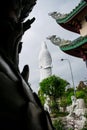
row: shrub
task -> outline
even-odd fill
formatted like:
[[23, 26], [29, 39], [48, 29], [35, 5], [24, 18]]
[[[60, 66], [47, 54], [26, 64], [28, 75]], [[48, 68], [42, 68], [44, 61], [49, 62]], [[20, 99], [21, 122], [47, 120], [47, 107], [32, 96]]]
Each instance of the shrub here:
[[76, 97], [79, 98], [84, 98], [85, 94], [84, 91], [81, 90], [76, 92]]
[[56, 120], [55, 120], [53, 124], [53, 125], [56, 129], [57, 130], [65, 130], [64, 127], [64, 125], [60, 119]]

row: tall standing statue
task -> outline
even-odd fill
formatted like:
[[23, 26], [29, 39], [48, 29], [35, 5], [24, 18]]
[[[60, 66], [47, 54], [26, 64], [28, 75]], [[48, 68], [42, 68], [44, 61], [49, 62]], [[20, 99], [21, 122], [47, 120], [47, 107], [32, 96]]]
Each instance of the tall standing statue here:
[[25, 65], [23, 70], [20, 74], [19, 67], [19, 53], [21, 52], [22, 44], [21, 39], [25, 31], [30, 28], [32, 23], [34, 22], [35, 18], [29, 19], [26, 22], [25, 19], [29, 14], [32, 10], [33, 6], [36, 4], [36, 0], [5, 0], [7, 1], [2, 0], [0, 4], [0, 130], [7, 130], [5, 129], [12, 130], [52, 130], [54, 129], [49, 115], [43, 108], [39, 100], [37, 95], [33, 92], [28, 83], [29, 68], [28, 65]]

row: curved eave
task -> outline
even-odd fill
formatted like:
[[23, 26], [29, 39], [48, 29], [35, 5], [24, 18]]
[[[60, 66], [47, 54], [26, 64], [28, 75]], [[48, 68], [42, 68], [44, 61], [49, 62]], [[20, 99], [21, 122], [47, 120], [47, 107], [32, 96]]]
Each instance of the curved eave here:
[[60, 47], [61, 50], [65, 52], [68, 51], [73, 50], [80, 47], [86, 43], [87, 43], [87, 36], [83, 37], [80, 37], [73, 41], [72, 42], [72, 43], [68, 45], [64, 45]]
[[80, 32], [76, 30], [76, 29], [69, 26], [68, 23], [74, 19], [74, 17], [75, 17], [83, 10], [85, 10], [83, 9], [87, 7], [87, 3], [85, 1], [81, 1], [78, 6], [74, 9], [68, 14], [67, 13], [66, 17], [57, 19], [56, 21], [59, 25], [68, 30], [72, 31], [76, 33], [80, 33]]
[[87, 3], [85, 1], [81, 1], [78, 6], [74, 9], [68, 14], [67, 13], [66, 17], [62, 18], [60, 18], [56, 20], [58, 24], [66, 23], [70, 21], [72, 18], [73, 20], [73, 16], [74, 18], [83, 8], [87, 6]]

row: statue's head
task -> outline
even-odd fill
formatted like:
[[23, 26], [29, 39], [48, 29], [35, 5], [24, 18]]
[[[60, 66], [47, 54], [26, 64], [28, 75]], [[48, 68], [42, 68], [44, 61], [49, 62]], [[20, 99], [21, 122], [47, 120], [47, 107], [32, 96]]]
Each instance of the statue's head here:
[[[24, 21], [29, 15], [29, 14], [32, 10], [32, 9], [36, 3], [36, 0], [2, 0], [0, 4], [0, 41], [3, 41], [1, 42], [0, 43], [0, 48], [2, 51], [3, 49], [5, 53], [11, 56], [12, 58], [11, 54], [9, 54], [7, 53], [11, 53], [11, 50], [14, 56], [14, 53], [16, 53], [12, 51], [19, 51], [18, 50], [18, 49], [16, 45], [19, 45], [16, 43], [19, 43], [22, 35], [23, 35], [22, 31], [23, 29], [22, 25], [24, 25], [24, 31], [30, 27], [27, 27], [27, 25], [32, 24], [32, 22], [35, 20], [28, 20], [28, 21], [25, 25]], [[12, 49], [13, 47], [13, 50]]]
[[8, 17], [12, 18], [16, 21], [21, 20], [19, 21], [23, 21], [29, 14], [32, 10], [33, 6], [36, 4], [36, 0], [7, 0], [5, 1], [3, 0], [0, 5], [0, 19]]
[[72, 102], [75, 102], [76, 101], [76, 97], [74, 95], [72, 96], [71, 97]]
[[[12, 34], [13, 31], [17, 30], [17, 29], [19, 25], [19, 24], [23, 23], [26, 17], [28, 17], [29, 13], [33, 10], [32, 9], [36, 3], [36, 0], [5, 0], [7, 1], [2, 0], [2, 2], [0, 4], [0, 36], [1, 36], [0, 38], [5, 38], [5, 40], [7, 35], [7, 37], [11, 34]], [[2, 40], [3, 42], [3, 39], [0, 39], [0, 41]]]
[[6, 24], [6, 26], [4, 26], [5, 28], [7, 25], [8, 22], [8, 25], [13, 26], [14, 29], [16, 23], [23, 22], [25, 19], [29, 14], [32, 10], [33, 6], [36, 4], [36, 0], [7, 0], [5, 1], [3, 0], [0, 5], [0, 22], [2, 26], [4, 25], [2, 24]]

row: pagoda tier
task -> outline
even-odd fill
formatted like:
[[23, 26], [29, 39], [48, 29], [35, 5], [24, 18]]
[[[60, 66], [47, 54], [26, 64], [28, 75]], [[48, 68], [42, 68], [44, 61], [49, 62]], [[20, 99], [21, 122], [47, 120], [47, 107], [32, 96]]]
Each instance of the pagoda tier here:
[[76, 57], [81, 58], [85, 61], [87, 60], [87, 36], [82, 37], [82, 36], [78, 38], [71, 42], [71, 44], [65, 45], [60, 47], [60, 49], [64, 52], [68, 54]]
[[62, 51], [68, 54], [76, 57], [81, 58], [85, 61], [87, 61], [87, 0], [80, 0], [82, 1], [78, 4], [79, 5], [74, 8], [76, 9], [74, 9], [68, 14], [63, 14], [55, 12], [51, 13], [48, 14], [53, 17], [59, 25], [68, 30], [76, 33], [80, 34], [80, 37], [76, 39], [73, 41], [65, 40], [58, 37], [57, 39], [56, 35], [51, 36], [46, 39], [52, 40], [51, 41], [52, 43], [59, 46]]
[[51, 13], [48, 14], [53, 17], [59, 25], [68, 30], [82, 35], [82, 36], [87, 35], [87, 30], [86, 32], [87, 28], [87, 2], [84, 0], [83, 0], [78, 4], [79, 5], [74, 8], [76, 9], [74, 9], [68, 14], [63, 14], [55, 12]]
[[81, 58], [85, 61], [87, 60], [87, 36], [82, 37], [81, 35], [79, 38], [78, 38], [72, 41], [62, 39], [58, 37], [57, 39], [56, 35], [54, 35], [47, 38], [48, 39], [55, 45], [59, 46], [62, 51], [68, 54], [76, 57]]

